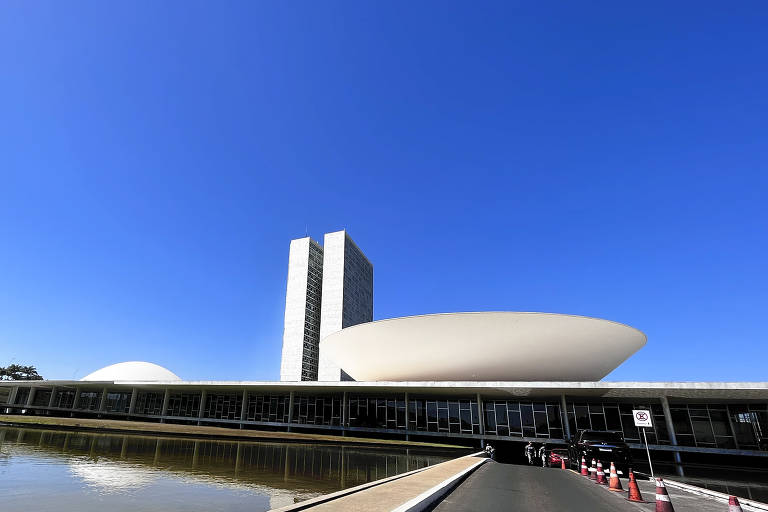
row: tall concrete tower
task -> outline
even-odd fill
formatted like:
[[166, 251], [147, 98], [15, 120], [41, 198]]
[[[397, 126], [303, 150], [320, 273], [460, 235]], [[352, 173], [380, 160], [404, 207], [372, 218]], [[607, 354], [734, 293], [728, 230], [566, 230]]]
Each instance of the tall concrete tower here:
[[325, 234], [324, 246], [323, 275], [320, 330], [320, 351], [318, 380], [325, 381], [351, 380], [342, 369], [326, 356], [322, 350], [322, 338], [347, 327], [373, 320], [373, 266], [344, 230]]
[[323, 269], [323, 248], [315, 241], [308, 237], [290, 241], [290, 246], [284, 324], [284, 330], [280, 377], [282, 381], [302, 381], [318, 379], [318, 367]]
[[350, 379], [343, 371], [322, 353], [320, 342], [322, 337], [356, 324], [373, 321], [373, 266], [344, 230], [325, 234], [323, 247], [309, 237], [292, 240], [290, 246], [281, 366], [281, 381], [321, 380], [336, 381]]

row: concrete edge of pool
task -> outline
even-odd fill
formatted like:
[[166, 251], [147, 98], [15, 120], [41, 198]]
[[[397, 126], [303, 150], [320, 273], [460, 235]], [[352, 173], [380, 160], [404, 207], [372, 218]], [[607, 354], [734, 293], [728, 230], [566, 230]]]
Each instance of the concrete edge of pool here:
[[337, 512], [352, 512], [362, 510], [369, 512], [418, 512], [426, 509], [446, 495], [466, 477], [489, 460], [482, 451], [416, 470], [386, 478], [270, 511], [271, 512], [295, 512], [307, 510], [314, 512], [330, 511]]

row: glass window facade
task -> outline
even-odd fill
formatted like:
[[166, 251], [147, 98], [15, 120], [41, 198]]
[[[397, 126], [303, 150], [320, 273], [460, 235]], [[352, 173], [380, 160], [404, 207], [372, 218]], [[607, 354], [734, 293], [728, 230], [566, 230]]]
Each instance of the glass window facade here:
[[181, 417], [198, 417], [199, 415], [201, 397], [201, 393], [171, 393], [169, 399], [167, 415]]
[[81, 391], [80, 392], [77, 404], [77, 409], [95, 411], [99, 409], [102, 391]]
[[155, 392], [139, 391], [137, 395], [134, 412], [134, 414], [142, 415], [159, 416], [162, 412], [162, 406], [164, 398], [164, 391]]
[[477, 403], [474, 399], [435, 400], [430, 398], [417, 398], [409, 398], [408, 409], [408, 429], [414, 431], [440, 432], [474, 434], [480, 434], [480, 424]]
[[108, 412], [113, 412], [128, 413], [129, 411], [131, 396], [131, 392], [108, 391], [106, 401], [107, 401], [105, 410]]
[[248, 400], [246, 416], [247, 421], [282, 423], [288, 423], [290, 395], [265, 395], [248, 393]]
[[228, 393], [224, 394], [208, 393], [206, 399], [204, 417], [216, 419], [239, 420], [241, 415], [242, 407], [242, 393]]
[[296, 395], [294, 399], [292, 422], [300, 424], [324, 425], [337, 426], [341, 425], [342, 401], [342, 396], [300, 396]]

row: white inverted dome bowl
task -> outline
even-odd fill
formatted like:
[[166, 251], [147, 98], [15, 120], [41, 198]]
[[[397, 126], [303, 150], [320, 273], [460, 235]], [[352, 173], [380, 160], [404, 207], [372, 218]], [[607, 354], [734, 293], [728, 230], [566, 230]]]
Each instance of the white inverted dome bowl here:
[[180, 381], [181, 378], [169, 370], [154, 363], [138, 361], [129, 361], [115, 364], [104, 367], [82, 378], [81, 381]]
[[617, 322], [587, 317], [546, 313], [506, 312], [474, 312], [437, 314], [389, 319], [361, 324], [343, 329], [321, 340], [320, 349], [354, 379], [360, 381], [596, 381], [602, 379], [646, 343], [646, 336], [639, 330]]

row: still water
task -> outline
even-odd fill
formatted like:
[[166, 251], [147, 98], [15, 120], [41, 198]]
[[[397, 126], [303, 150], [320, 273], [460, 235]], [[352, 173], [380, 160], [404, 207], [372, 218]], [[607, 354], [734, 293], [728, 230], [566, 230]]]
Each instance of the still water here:
[[3, 512], [28, 511], [136, 512], [155, 511], [264, 511], [389, 476], [442, 462], [464, 453], [392, 448], [380, 449], [345, 446], [270, 442], [218, 441], [130, 435], [100, 434], [0, 427], [0, 508]]

